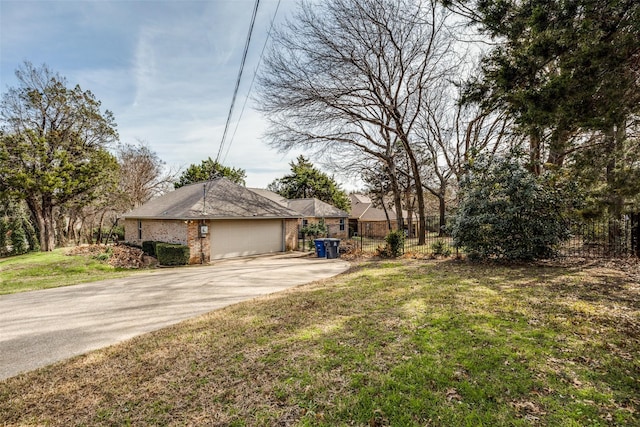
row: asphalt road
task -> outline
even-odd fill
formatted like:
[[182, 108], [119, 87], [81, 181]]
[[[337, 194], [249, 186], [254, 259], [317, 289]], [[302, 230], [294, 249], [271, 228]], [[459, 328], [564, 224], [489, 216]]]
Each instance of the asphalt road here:
[[160, 269], [148, 274], [141, 274], [123, 279], [116, 279], [65, 287], [0, 296], [0, 380], [93, 350], [111, 345], [125, 340], [225, 306], [339, 274], [349, 267], [348, 263], [339, 259], [327, 259], [304, 257], [294, 254], [280, 255], [222, 261], [212, 265], [174, 269]]

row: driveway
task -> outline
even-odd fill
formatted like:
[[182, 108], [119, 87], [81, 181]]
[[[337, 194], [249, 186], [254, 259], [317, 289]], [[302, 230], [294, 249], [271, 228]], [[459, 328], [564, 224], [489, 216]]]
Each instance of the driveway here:
[[159, 329], [192, 317], [239, 302], [339, 274], [350, 266], [347, 262], [337, 259], [302, 257], [296, 254], [277, 255], [217, 262], [213, 265], [172, 269], [160, 269], [148, 274], [139, 274], [128, 278], [108, 280], [86, 284], [0, 296], [0, 380], [93, 350], [111, 345], [144, 333]]

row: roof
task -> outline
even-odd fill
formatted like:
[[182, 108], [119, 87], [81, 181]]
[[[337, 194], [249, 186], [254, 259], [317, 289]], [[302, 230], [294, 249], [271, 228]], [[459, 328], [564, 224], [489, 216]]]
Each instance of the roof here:
[[[366, 195], [355, 193], [350, 194], [351, 204], [351, 208], [350, 219], [357, 219], [361, 221], [379, 221], [396, 220], [396, 211], [392, 208], [387, 208], [388, 219], [383, 209], [374, 207], [370, 198]], [[407, 211], [403, 210], [402, 214], [405, 221], [408, 217]]]
[[218, 219], [301, 218], [300, 214], [227, 179], [222, 177], [211, 181], [197, 183], [185, 186], [154, 199], [124, 215], [124, 218], [155, 219], [178, 219], [182, 220], [195, 219]]
[[375, 208], [372, 204], [368, 203], [360, 203], [352, 207], [351, 218], [356, 218], [362, 221], [387, 221], [387, 219], [392, 220], [396, 220], [396, 214], [394, 210], [389, 208], [387, 209], [388, 219], [383, 209]]
[[348, 218], [350, 214], [316, 198], [292, 199], [288, 199], [276, 193], [269, 190], [256, 188], [250, 188], [248, 189], [262, 196], [270, 199], [290, 209], [299, 213], [304, 217], [327, 218]]
[[257, 188], [247, 188], [250, 190], [262, 196], [274, 201], [283, 206], [287, 206], [289, 200], [277, 193], [269, 190]]
[[368, 203], [368, 204], [372, 203], [372, 200], [366, 195], [359, 193], [350, 193], [349, 196], [351, 200], [352, 206], [353, 204], [364, 203]]
[[350, 214], [316, 198], [308, 198], [306, 199], [294, 199], [288, 201], [288, 208], [301, 213], [304, 217], [327, 218], [348, 218]]

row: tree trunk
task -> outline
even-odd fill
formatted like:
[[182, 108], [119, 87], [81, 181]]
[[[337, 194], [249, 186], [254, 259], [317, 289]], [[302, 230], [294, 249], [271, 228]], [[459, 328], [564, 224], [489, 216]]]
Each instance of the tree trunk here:
[[99, 220], [97, 236], [97, 242], [95, 243], [101, 244], [102, 242], [102, 234], [104, 222], [105, 211], [103, 210], [100, 215], [100, 220]]
[[407, 231], [408, 229], [407, 237], [413, 237], [414, 233], [413, 232], [413, 211], [414, 213], [413, 205], [410, 200], [411, 196], [410, 192], [406, 192], [405, 195], [405, 202], [407, 213]]
[[446, 209], [445, 202], [445, 195], [443, 191], [442, 190], [438, 197], [439, 205], [439, 237], [443, 237], [445, 234], [446, 221], [445, 214]]
[[549, 148], [549, 152], [547, 162], [548, 163], [559, 168], [562, 167], [566, 156], [566, 148], [570, 133], [565, 130], [559, 130], [554, 133], [552, 141]]
[[414, 153], [410, 146], [408, 139], [406, 135], [401, 135], [400, 139], [410, 161], [413, 177], [415, 182], [416, 196], [418, 204], [419, 227], [418, 234], [418, 245], [424, 245], [426, 242], [426, 220], [424, 196], [424, 192], [421, 179], [419, 166]]
[[530, 135], [530, 171], [536, 176], [540, 176], [541, 172], [541, 150], [542, 152], [541, 143], [541, 138], [538, 131], [531, 131]]
[[[388, 169], [389, 173], [389, 177], [392, 189], [396, 214], [396, 218], [398, 230], [404, 230], [404, 221], [402, 213], [402, 208], [401, 193], [398, 182], [396, 173], [396, 169], [394, 160], [391, 157], [387, 162]], [[384, 205], [384, 199], [383, 202]]]
[[55, 230], [53, 218], [53, 208], [48, 200], [38, 200], [33, 197], [28, 197], [26, 201], [36, 223], [41, 251], [52, 251], [55, 247]]

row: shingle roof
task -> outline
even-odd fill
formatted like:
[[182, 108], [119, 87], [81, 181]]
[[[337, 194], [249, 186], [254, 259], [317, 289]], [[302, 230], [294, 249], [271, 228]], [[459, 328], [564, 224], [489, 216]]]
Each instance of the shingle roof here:
[[262, 196], [274, 201], [283, 206], [287, 206], [289, 200], [279, 194], [269, 190], [258, 188], [247, 188], [250, 190]]
[[307, 199], [294, 199], [288, 201], [288, 207], [293, 210], [302, 214], [306, 217], [325, 218], [348, 218], [350, 214], [318, 199], [314, 198], [309, 198]]
[[[361, 221], [387, 221], [387, 219], [394, 220], [396, 219], [396, 215], [395, 210], [391, 208], [387, 208], [388, 218], [383, 209], [374, 207], [371, 200], [368, 196], [361, 194], [355, 194], [350, 194], [351, 204], [350, 219], [357, 219]], [[406, 212], [403, 211], [403, 215], [406, 219]]]
[[163, 195], [124, 215], [125, 218], [174, 219], [225, 219], [258, 218], [300, 218], [300, 214], [225, 178], [218, 178], [214, 180], [188, 185]]
[[[366, 203], [360, 203], [352, 207], [351, 214], [350, 218], [354, 218], [363, 221], [387, 221], [387, 217], [383, 209], [375, 208], [372, 204]], [[387, 208], [387, 212], [390, 220], [394, 220], [396, 216], [394, 209]]]
[[348, 195], [350, 196], [351, 204], [368, 203], [368, 204], [372, 203], [372, 200], [367, 196], [363, 194], [359, 193], [352, 193]]

